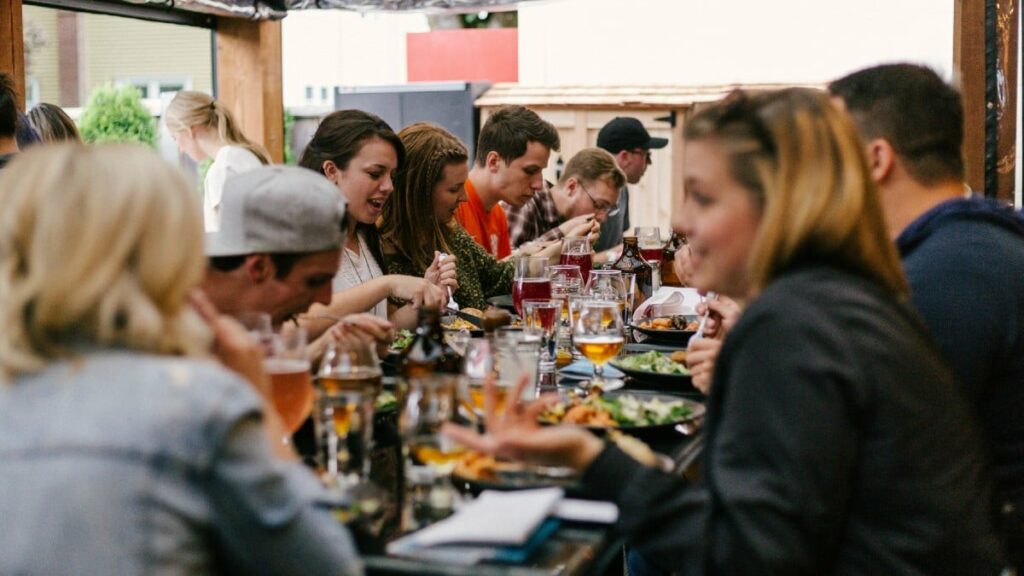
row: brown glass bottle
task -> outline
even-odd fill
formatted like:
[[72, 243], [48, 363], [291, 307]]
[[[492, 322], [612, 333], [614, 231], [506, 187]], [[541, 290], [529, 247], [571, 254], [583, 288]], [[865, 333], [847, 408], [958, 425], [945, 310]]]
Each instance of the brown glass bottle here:
[[415, 378], [435, 373], [452, 374], [460, 374], [462, 367], [462, 358], [447, 344], [441, 326], [439, 309], [435, 307], [423, 307], [418, 310], [418, 324], [415, 338], [405, 351], [402, 360], [402, 373], [407, 378]]
[[671, 238], [662, 251], [661, 264], [661, 271], [662, 285], [667, 286], [674, 286], [678, 287], [683, 285], [675, 271], [674, 261], [676, 252], [686, 246], [687, 241], [685, 236], [673, 231]]
[[626, 273], [634, 274], [636, 284], [633, 303], [634, 309], [642, 303], [653, 294], [653, 269], [642, 256], [635, 236], [623, 237], [623, 251], [620, 257], [611, 265], [611, 269], [616, 269]]

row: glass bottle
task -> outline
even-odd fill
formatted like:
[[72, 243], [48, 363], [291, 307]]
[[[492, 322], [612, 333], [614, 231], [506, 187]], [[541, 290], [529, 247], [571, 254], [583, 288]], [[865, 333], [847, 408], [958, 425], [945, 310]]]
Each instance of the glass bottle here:
[[661, 262], [660, 266], [661, 270], [662, 285], [667, 286], [682, 286], [682, 282], [678, 277], [675, 271], [674, 261], [676, 252], [687, 244], [687, 240], [685, 236], [673, 231], [672, 235], [669, 241], [665, 246], [662, 252]]
[[418, 323], [414, 340], [407, 348], [402, 359], [402, 373], [407, 378], [413, 378], [425, 376], [433, 373], [460, 374], [462, 369], [462, 358], [445, 340], [440, 319], [440, 310], [435, 307], [421, 307], [418, 311]]
[[633, 305], [635, 307], [640, 305], [653, 294], [653, 268], [643, 257], [640, 251], [637, 238], [633, 236], [623, 237], [623, 251], [620, 257], [611, 265], [611, 269], [617, 269], [624, 273], [630, 273], [635, 275], [635, 286], [636, 290]]

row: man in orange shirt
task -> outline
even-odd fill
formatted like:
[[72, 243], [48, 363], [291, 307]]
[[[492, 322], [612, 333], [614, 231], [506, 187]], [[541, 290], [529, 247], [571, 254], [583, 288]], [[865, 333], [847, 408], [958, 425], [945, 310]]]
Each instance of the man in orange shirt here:
[[535, 113], [521, 106], [508, 106], [499, 109], [490, 116], [481, 129], [476, 148], [475, 161], [465, 185], [468, 198], [456, 211], [456, 219], [477, 242], [494, 257], [501, 259], [512, 255], [506, 215], [498, 201], [520, 207], [544, 186], [542, 171], [547, 165], [551, 151], [558, 151], [560, 147], [559, 135], [553, 125], [543, 120]]

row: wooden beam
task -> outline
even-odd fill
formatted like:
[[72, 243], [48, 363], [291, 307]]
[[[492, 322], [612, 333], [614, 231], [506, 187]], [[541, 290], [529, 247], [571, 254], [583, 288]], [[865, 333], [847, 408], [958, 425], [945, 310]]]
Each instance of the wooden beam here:
[[954, 81], [959, 87], [963, 99], [965, 131], [964, 150], [967, 183], [976, 192], [984, 192], [985, 112], [985, 53], [984, 0], [956, 0], [954, 23]]
[[997, 96], [994, 102], [999, 125], [996, 131], [996, 155], [994, 159], [997, 185], [997, 197], [1002, 201], [1013, 202], [1015, 198], [1016, 173], [1022, 168], [1016, 164], [1017, 117], [1022, 113], [1017, 108], [1018, 95], [1017, 72], [1020, 55], [1019, 32], [1018, 20], [1021, 6], [1020, 0], [999, 0], [997, 4], [996, 27]]
[[14, 81], [16, 89], [20, 97], [19, 107], [24, 111], [25, 101], [25, 80], [22, 11], [22, 0], [0, 0], [0, 72], [4, 72], [10, 75]]
[[249, 137], [265, 146], [270, 153], [274, 162], [284, 162], [284, 136], [281, 25], [280, 21], [255, 21], [233, 18], [218, 18], [216, 37], [216, 80], [218, 100], [229, 108], [239, 122], [241, 130]]

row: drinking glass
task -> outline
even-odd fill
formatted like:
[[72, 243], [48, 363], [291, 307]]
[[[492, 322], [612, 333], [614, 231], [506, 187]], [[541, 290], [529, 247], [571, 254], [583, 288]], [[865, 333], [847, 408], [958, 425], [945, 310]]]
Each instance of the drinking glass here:
[[559, 323], [558, 319], [562, 308], [561, 301], [550, 299], [532, 299], [524, 301], [523, 305], [525, 310], [524, 323], [524, 333], [535, 334], [540, 338], [540, 356], [538, 366], [538, 376], [539, 388], [543, 390], [553, 390], [557, 383], [557, 372], [555, 364], [555, 331]]
[[286, 323], [279, 333], [272, 336], [270, 354], [264, 360], [264, 368], [270, 377], [272, 404], [279, 414], [286, 429], [293, 433], [297, 431], [310, 413], [314, 394], [311, 380], [310, 365], [306, 349], [307, 341], [305, 329]]
[[587, 237], [567, 237], [563, 239], [560, 260], [560, 265], [575, 265], [579, 267], [582, 280], [585, 284], [589, 279], [590, 273], [592, 269], [592, 260], [593, 252], [591, 244]]
[[660, 263], [664, 247], [664, 243], [661, 238], [659, 227], [636, 227], [636, 234], [642, 257], [647, 261]]
[[318, 443], [325, 470], [330, 478], [340, 478], [348, 483], [368, 481], [369, 469], [368, 454], [372, 444], [373, 412], [374, 402], [381, 389], [382, 371], [374, 347], [365, 342], [329, 342], [319, 370], [317, 381], [316, 422]]
[[573, 324], [573, 344], [581, 353], [594, 364], [594, 376], [588, 384], [580, 383], [583, 388], [596, 385], [608, 390], [608, 382], [604, 377], [604, 365], [619, 354], [625, 344], [622, 328], [622, 317], [617, 303], [608, 301], [586, 301], [581, 304], [578, 315]]
[[410, 379], [399, 413], [399, 428], [408, 465], [406, 476], [411, 484], [413, 515], [413, 522], [424, 515], [433, 521], [450, 513], [454, 504], [455, 494], [449, 480], [450, 475], [455, 463], [465, 452], [465, 448], [441, 432], [442, 426], [447, 422], [455, 420], [457, 414], [458, 392], [463, 377], [455, 375], [432, 374], [427, 376]]
[[[470, 339], [466, 350], [464, 366], [464, 374], [466, 378], [466, 396], [467, 406], [479, 423], [485, 415], [485, 383], [487, 379], [495, 375], [496, 351], [492, 348], [490, 339]], [[499, 414], [503, 412], [506, 394], [508, 387], [502, 382], [495, 380], [497, 392], [495, 411]]]
[[514, 306], [521, 318], [523, 316], [522, 301], [526, 299], [543, 299], [551, 297], [551, 282], [547, 275], [548, 259], [544, 257], [522, 256], [516, 261], [515, 276], [512, 293]]
[[551, 298], [560, 301], [562, 306], [560, 317], [562, 323], [567, 323], [568, 319], [568, 300], [570, 296], [580, 294], [583, 288], [583, 281], [581, 272], [578, 265], [556, 265], [548, 267], [548, 272], [551, 283]]
[[528, 399], [536, 396], [537, 374], [538, 370], [540, 335], [531, 331], [515, 329], [505, 327], [497, 330], [494, 337], [495, 353], [495, 366], [499, 385], [508, 389], [513, 389], [517, 381], [524, 375], [528, 377], [528, 385], [524, 390], [522, 399]]
[[274, 335], [271, 317], [268, 313], [258, 312], [242, 312], [235, 316], [236, 320], [247, 330], [251, 337], [263, 347], [265, 356], [270, 356], [273, 351], [273, 339]]

